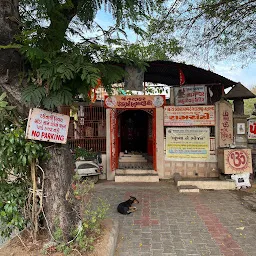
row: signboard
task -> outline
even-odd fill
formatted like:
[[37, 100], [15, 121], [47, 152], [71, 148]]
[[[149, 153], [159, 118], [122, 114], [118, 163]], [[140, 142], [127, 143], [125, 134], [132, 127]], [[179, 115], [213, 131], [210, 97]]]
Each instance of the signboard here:
[[58, 143], [65, 144], [67, 141], [67, 136], [70, 118], [69, 116], [51, 112], [36, 108], [32, 108], [34, 109], [30, 109], [27, 126], [26, 133], [26, 138], [29, 139]]
[[224, 173], [227, 174], [246, 173], [252, 173], [252, 166], [251, 149], [227, 149], [229, 150], [224, 150]]
[[176, 128], [166, 128], [166, 154], [167, 158], [170, 158], [175, 161], [205, 161], [209, 159], [210, 145], [210, 132], [209, 128]]
[[249, 119], [248, 122], [248, 139], [256, 140], [256, 119]]
[[232, 105], [229, 103], [223, 100], [220, 101], [215, 104], [217, 108], [216, 115], [217, 128], [216, 126], [218, 136], [217, 139], [217, 143], [216, 147], [229, 147], [230, 144], [233, 144], [233, 116]]
[[205, 106], [165, 106], [164, 109], [164, 125], [167, 126], [215, 126], [215, 106], [211, 105]]
[[187, 86], [175, 87], [174, 90], [175, 105], [179, 106], [180, 105], [192, 105], [207, 104], [207, 87], [204, 85], [189, 85], [191, 86]]
[[165, 103], [165, 96], [161, 95], [155, 95], [157, 96], [151, 95], [134, 95], [126, 96], [118, 95], [116, 96], [109, 96], [105, 97], [105, 107], [108, 108], [134, 109], [149, 108], [154, 108], [163, 107]]

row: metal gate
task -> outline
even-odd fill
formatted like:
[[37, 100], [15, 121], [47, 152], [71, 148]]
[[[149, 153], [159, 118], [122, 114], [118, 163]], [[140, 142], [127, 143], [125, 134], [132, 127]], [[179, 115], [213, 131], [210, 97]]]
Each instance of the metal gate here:
[[68, 134], [68, 142], [71, 149], [75, 149], [75, 148], [79, 147], [96, 152], [106, 153], [106, 109], [102, 106], [88, 105], [90, 106], [84, 105], [77, 105], [73, 108], [67, 107], [61, 107], [59, 113], [70, 115], [70, 122]]

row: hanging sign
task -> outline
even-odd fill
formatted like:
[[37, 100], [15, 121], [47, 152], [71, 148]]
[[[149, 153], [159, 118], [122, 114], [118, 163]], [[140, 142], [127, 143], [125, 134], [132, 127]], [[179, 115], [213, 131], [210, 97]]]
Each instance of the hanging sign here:
[[34, 109], [30, 109], [27, 126], [26, 133], [26, 138], [29, 139], [43, 141], [66, 144], [67, 140], [67, 136], [70, 118], [69, 116], [61, 114], [51, 112], [36, 108], [32, 108]]
[[164, 125], [167, 126], [215, 126], [215, 106], [211, 105], [207, 105], [209, 106], [165, 106], [164, 109]]
[[224, 173], [227, 174], [246, 173], [252, 173], [252, 166], [251, 149], [227, 149], [229, 150], [224, 150]]
[[210, 145], [210, 132], [209, 128], [178, 128], [172, 127], [174, 128], [166, 128], [166, 156], [171, 159], [175, 161], [206, 161], [209, 159]]
[[174, 91], [175, 105], [179, 106], [180, 105], [192, 105], [207, 104], [207, 92], [206, 88], [208, 88], [204, 85], [192, 85], [188, 86], [176, 87], [175, 86]]
[[108, 108], [134, 109], [149, 108], [154, 108], [163, 107], [165, 103], [165, 96], [163, 95], [136, 95], [124, 96], [119, 95], [115, 96], [109, 96], [105, 97], [105, 107]]

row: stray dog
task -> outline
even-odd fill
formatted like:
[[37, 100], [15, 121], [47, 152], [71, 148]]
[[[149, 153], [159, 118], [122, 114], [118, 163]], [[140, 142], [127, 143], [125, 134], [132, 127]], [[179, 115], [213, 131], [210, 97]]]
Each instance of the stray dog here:
[[130, 196], [130, 199], [126, 201], [119, 204], [117, 208], [117, 211], [122, 214], [129, 214], [137, 210], [137, 208], [131, 205], [134, 203], [136, 204], [140, 202], [135, 198], [136, 197]]

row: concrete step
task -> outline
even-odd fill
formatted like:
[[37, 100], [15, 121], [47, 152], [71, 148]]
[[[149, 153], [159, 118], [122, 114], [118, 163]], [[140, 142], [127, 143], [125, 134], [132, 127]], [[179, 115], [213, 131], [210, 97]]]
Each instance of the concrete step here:
[[115, 175], [138, 175], [145, 174], [152, 175], [150, 174], [157, 175], [157, 172], [155, 170], [139, 169], [117, 169], [115, 173], [117, 174]]
[[116, 176], [115, 174], [115, 182], [159, 182], [159, 177], [156, 173], [156, 175], [124, 175], [117, 174]]
[[149, 162], [139, 163], [136, 162], [132, 163], [120, 163], [119, 161], [118, 169], [126, 170], [127, 169], [144, 170], [152, 170], [153, 168], [153, 164]]
[[135, 155], [137, 154], [125, 154], [120, 157], [126, 158], [130, 157], [137, 158], [144, 158], [144, 156], [140, 154]]
[[147, 162], [147, 159], [143, 158], [121, 158], [120, 157], [119, 162], [124, 163], [138, 163], [136, 162], [140, 163], [144, 163]]
[[159, 182], [159, 178], [158, 174], [155, 170], [151, 169], [152, 170], [142, 169], [117, 169], [115, 173], [115, 182]]
[[231, 180], [224, 180], [226, 181], [220, 180], [178, 180], [177, 182], [177, 186], [186, 186], [190, 185], [191, 186], [195, 186], [200, 189], [204, 189], [221, 190], [235, 190], [235, 181]]
[[183, 185], [185, 186], [178, 186], [178, 191], [181, 193], [199, 193], [199, 188], [195, 186], [187, 185]]

